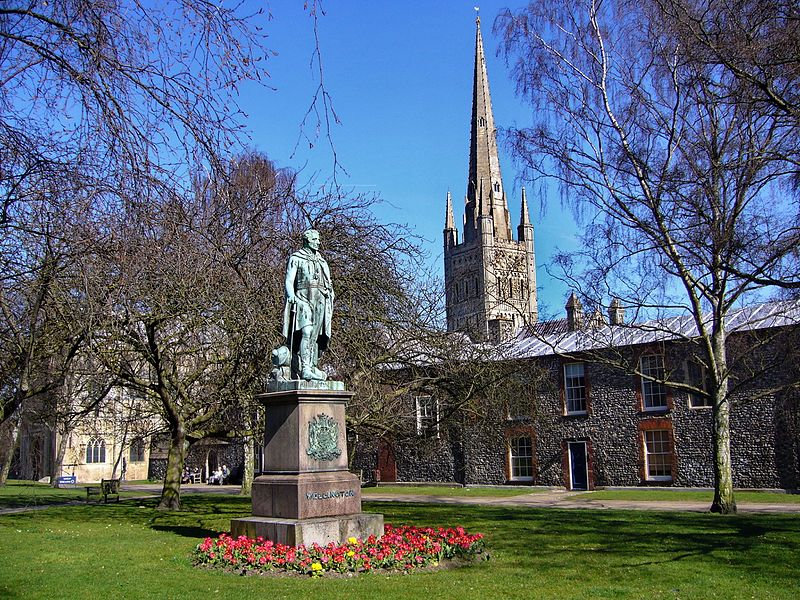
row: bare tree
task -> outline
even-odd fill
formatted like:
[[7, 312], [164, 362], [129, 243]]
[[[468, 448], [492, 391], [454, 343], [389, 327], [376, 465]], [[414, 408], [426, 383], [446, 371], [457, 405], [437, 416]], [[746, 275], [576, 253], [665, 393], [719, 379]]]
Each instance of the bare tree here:
[[109, 3], [91, 0], [24, 0], [0, 5], [0, 278], [0, 341], [3, 351], [0, 421], [17, 414], [27, 398], [56, 389], [90, 329], [76, 317], [89, 315], [79, 305], [84, 298], [80, 276], [81, 264], [91, 260], [94, 243], [108, 234], [109, 214], [177, 188], [192, 189], [188, 166], [213, 173], [242, 132], [235, 96], [238, 83], [263, 76], [264, 36], [255, 26], [261, 12], [245, 14], [242, 6], [230, 8], [214, 2], [182, 0], [143, 4], [135, 0]]
[[258, 422], [252, 396], [263, 388], [271, 349], [281, 344], [280, 327], [284, 302], [283, 280], [286, 259], [299, 244], [303, 230], [312, 225], [320, 228], [337, 290], [336, 348], [328, 363], [330, 369], [342, 374], [362, 337], [378, 330], [378, 318], [389, 322], [396, 297], [402, 295], [404, 260], [413, 250], [412, 243], [392, 226], [379, 224], [368, 211], [375, 199], [350, 195], [333, 188], [313, 194], [296, 191], [294, 173], [278, 169], [262, 156], [249, 154], [231, 163], [223, 178], [198, 180], [192, 195], [173, 194], [155, 203], [132, 206], [119, 215], [93, 278], [92, 313], [105, 317], [92, 344], [108, 370], [158, 408], [171, 436], [161, 507], [171, 509], [180, 506], [180, 477], [187, 447], [202, 438], [235, 436], [250, 439]]
[[[93, 313], [105, 316], [93, 341], [94, 350], [111, 373], [157, 408], [170, 434], [167, 471], [160, 506], [171, 510], [180, 506], [180, 481], [187, 447], [198, 439], [227, 434], [236, 424], [237, 399], [251, 395], [269, 348], [269, 335], [264, 323], [278, 313], [269, 282], [274, 281], [282, 255], [280, 250], [287, 221], [292, 221], [291, 208], [293, 179], [278, 171], [267, 161], [253, 158], [235, 162], [220, 185], [214, 180], [201, 180], [190, 194], [175, 193], [149, 205], [135, 205], [120, 215], [93, 277]], [[249, 179], [248, 187], [240, 182]]]
[[[504, 12], [497, 21], [519, 90], [537, 107], [532, 127], [512, 129], [507, 137], [529, 178], [553, 177], [561, 184], [565, 199], [588, 224], [581, 239], [584, 250], [560, 258], [565, 273], [597, 307], [617, 296], [625, 306], [648, 315], [686, 314], [693, 320], [713, 402], [715, 486], [713, 512], [735, 512], [730, 452], [730, 365], [727, 316], [736, 307], [759, 298], [768, 286], [797, 287], [800, 281], [796, 252], [800, 225], [789, 182], [797, 173], [797, 123], [784, 111], [764, 110], [764, 95], [743, 94], [743, 75], [707, 53], [701, 59], [697, 44], [690, 45], [675, 27], [675, 7], [688, 7], [688, 14], [699, 15], [699, 2], [607, 2], [587, 0], [530, 6], [516, 13]], [[784, 92], [797, 88], [797, 53], [783, 58]], [[703, 3], [702, 23], [723, 22], [729, 2]], [[745, 3], [754, 15], [763, 4], [763, 16], [779, 3]], [[754, 27], [749, 31], [765, 43], [770, 27]]]
[[[90, 318], [82, 309], [82, 283], [79, 262], [85, 251], [90, 251], [93, 241], [86, 237], [83, 221], [91, 207], [85, 195], [62, 194], [62, 190], [69, 189], [69, 179], [64, 179], [58, 189], [36, 177], [34, 189], [26, 190], [27, 201], [7, 207], [6, 218], [0, 224], [0, 341], [1, 356], [0, 365], [0, 423], [10, 419], [17, 424], [28, 400], [53, 393], [62, 383], [76, 355], [85, 344]], [[25, 188], [35, 180], [30, 178], [19, 188]], [[11, 452], [5, 451], [6, 462], [11, 460]], [[7, 464], [0, 469], [7, 473]]]
[[658, 0], [655, 4], [664, 25], [664, 33], [680, 43], [691, 61], [723, 68], [731, 74], [739, 84], [736, 90], [739, 100], [754, 104], [761, 110], [774, 110], [793, 120], [796, 127], [800, 119], [800, 91], [797, 84], [800, 75], [797, 57], [800, 52], [800, 8], [790, 0], [717, 0], [708, 8], [705, 4], [683, 0]]

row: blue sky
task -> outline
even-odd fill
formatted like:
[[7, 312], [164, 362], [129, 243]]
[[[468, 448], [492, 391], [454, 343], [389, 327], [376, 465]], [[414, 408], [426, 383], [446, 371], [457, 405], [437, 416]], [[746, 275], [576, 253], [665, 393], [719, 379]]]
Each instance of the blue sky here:
[[[337, 157], [347, 173], [337, 175], [339, 183], [357, 192], [378, 193], [383, 201], [376, 211], [380, 220], [406, 223], [424, 239], [433, 266], [441, 271], [445, 197], [449, 188], [453, 195], [456, 220], [460, 222], [468, 168], [469, 132], [475, 29], [475, 1], [387, 2], [380, 1], [332, 0], [322, 3], [326, 14], [318, 20], [325, 84], [342, 124], [333, 126], [331, 134]], [[268, 3], [272, 18], [265, 27], [271, 49], [278, 53], [267, 62], [270, 88], [242, 87], [240, 102], [249, 117], [253, 148], [263, 151], [280, 166], [303, 169], [303, 177], [324, 181], [333, 173], [333, 155], [325, 136], [298, 144], [300, 126], [318, 85], [318, 72], [310, 66], [314, 44], [311, 18], [299, 0], [281, 0]], [[573, 248], [575, 227], [570, 213], [562, 211], [554, 188], [544, 212], [528, 186], [531, 217], [535, 226], [540, 312], [562, 314], [567, 291], [563, 284], [548, 277], [545, 268], [555, 248]], [[502, 58], [497, 56], [498, 40], [492, 33], [494, 18], [506, 2], [480, 2], [483, 36], [497, 127], [526, 124], [529, 110], [517, 96]], [[520, 184], [511, 156], [501, 148], [501, 164], [514, 230], [519, 218]], [[305, 133], [314, 139], [315, 120], [306, 124]], [[263, 3], [247, 0], [255, 8]]]

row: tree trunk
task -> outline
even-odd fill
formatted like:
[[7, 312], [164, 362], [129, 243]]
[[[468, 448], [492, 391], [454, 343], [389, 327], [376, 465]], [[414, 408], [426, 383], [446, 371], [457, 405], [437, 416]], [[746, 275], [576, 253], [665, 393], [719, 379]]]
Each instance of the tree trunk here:
[[64, 459], [69, 442], [69, 437], [72, 427], [65, 428], [65, 430], [60, 436], [52, 471], [50, 483], [51, 487], [57, 487], [57, 480], [61, 473]]
[[255, 442], [255, 437], [251, 434], [244, 437], [244, 452], [243, 469], [242, 482], [239, 494], [243, 496], [250, 496], [252, 492], [252, 487], [254, 476], [254, 464]]
[[[121, 461], [123, 461], [123, 468], [120, 474], [120, 479], [124, 480], [126, 470], [123, 456], [127, 440], [128, 428], [128, 422], [126, 420], [122, 437], [119, 447], [119, 451], [115, 459], [112, 470], [112, 478], [116, 478], [117, 470]], [[181, 468], [182, 470], [182, 463]]]
[[5, 486], [19, 438], [19, 434], [21, 422], [21, 411], [19, 405], [7, 420], [0, 424], [0, 486]]
[[714, 499], [710, 511], [722, 514], [734, 514], [737, 510], [733, 487], [731, 454], [730, 449], [730, 401], [728, 397], [728, 383], [726, 350], [725, 346], [726, 338], [724, 327], [720, 326], [717, 331], [712, 332], [712, 346], [714, 354], [714, 361], [710, 364], [714, 365], [715, 374], [712, 378], [713, 414], [713, 440], [715, 484], [714, 489]]
[[162, 496], [157, 508], [161, 510], [180, 510], [181, 506], [180, 499], [181, 478], [185, 459], [185, 450], [186, 434], [181, 424], [173, 429], [171, 437], [166, 470], [162, 492]]

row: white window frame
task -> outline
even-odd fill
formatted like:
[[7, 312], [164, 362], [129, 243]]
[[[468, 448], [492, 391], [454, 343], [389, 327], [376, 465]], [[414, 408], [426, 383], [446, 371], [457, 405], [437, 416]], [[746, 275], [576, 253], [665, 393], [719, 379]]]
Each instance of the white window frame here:
[[106, 461], [106, 444], [104, 438], [98, 437], [92, 437], [86, 446], [86, 450], [85, 454], [86, 464], [104, 464]]
[[[668, 409], [667, 394], [666, 386], [662, 382], [665, 375], [664, 357], [663, 354], [648, 354], [640, 357], [639, 362], [641, 384], [642, 404], [643, 411], [663, 411]], [[653, 400], [657, 398], [663, 399], [663, 403], [655, 404]], [[646, 377], [649, 377], [657, 379], [662, 381], [655, 381]]]
[[[698, 387], [705, 391], [708, 391], [707, 378], [707, 371], [705, 366], [691, 359], [685, 360], [686, 380], [688, 384]], [[691, 392], [687, 392], [688, 408], [695, 410], [700, 410], [713, 408], [713, 402], [710, 397]]]
[[[564, 402], [565, 415], [584, 415], [588, 413], [588, 396], [586, 382], [586, 367], [584, 362], [577, 361], [563, 364]], [[581, 369], [580, 375], [569, 374], [570, 368], [578, 367], [579, 365]], [[584, 408], [576, 410], [570, 408], [571, 403], [580, 402]], [[576, 393], [580, 390], [580, 398], [571, 398], [571, 393]], [[579, 378], [580, 380], [580, 385], [570, 384]]]
[[[672, 443], [671, 432], [668, 430], [657, 429], [644, 431], [642, 437], [645, 460], [645, 479], [649, 481], [672, 481], [672, 475], [674, 456], [672, 449]], [[669, 475], [659, 474], [651, 475], [651, 457], [667, 457], [668, 461], [669, 471]], [[660, 434], [659, 439], [655, 439], [655, 434]], [[653, 438], [648, 441], [648, 437]]]
[[418, 436], [423, 436], [439, 438], [439, 412], [438, 399], [428, 395], [429, 396], [418, 396], [414, 397], [416, 422], [416, 431]]
[[[508, 439], [507, 446], [509, 465], [509, 475], [511, 481], [533, 481], [533, 441], [531, 435], [520, 435]], [[518, 445], [520, 441], [526, 441], [522, 446]], [[519, 474], [523, 470], [530, 474]]]

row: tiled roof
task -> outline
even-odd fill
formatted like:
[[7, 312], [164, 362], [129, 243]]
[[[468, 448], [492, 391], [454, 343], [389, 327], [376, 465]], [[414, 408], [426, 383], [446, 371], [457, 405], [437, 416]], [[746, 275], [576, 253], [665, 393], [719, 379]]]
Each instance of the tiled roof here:
[[[565, 319], [539, 323], [528, 329], [521, 329], [514, 338], [498, 347], [498, 358], [513, 359], [560, 354], [565, 354], [611, 347], [629, 346], [664, 341], [694, 338], [698, 336], [698, 328], [691, 314], [686, 314], [665, 319], [629, 324], [588, 327], [575, 331], [568, 331]], [[727, 319], [727, 329], [729, 333], [800, 324], [800, 300], [766, 303], [734, 310], [729, 313]]]

